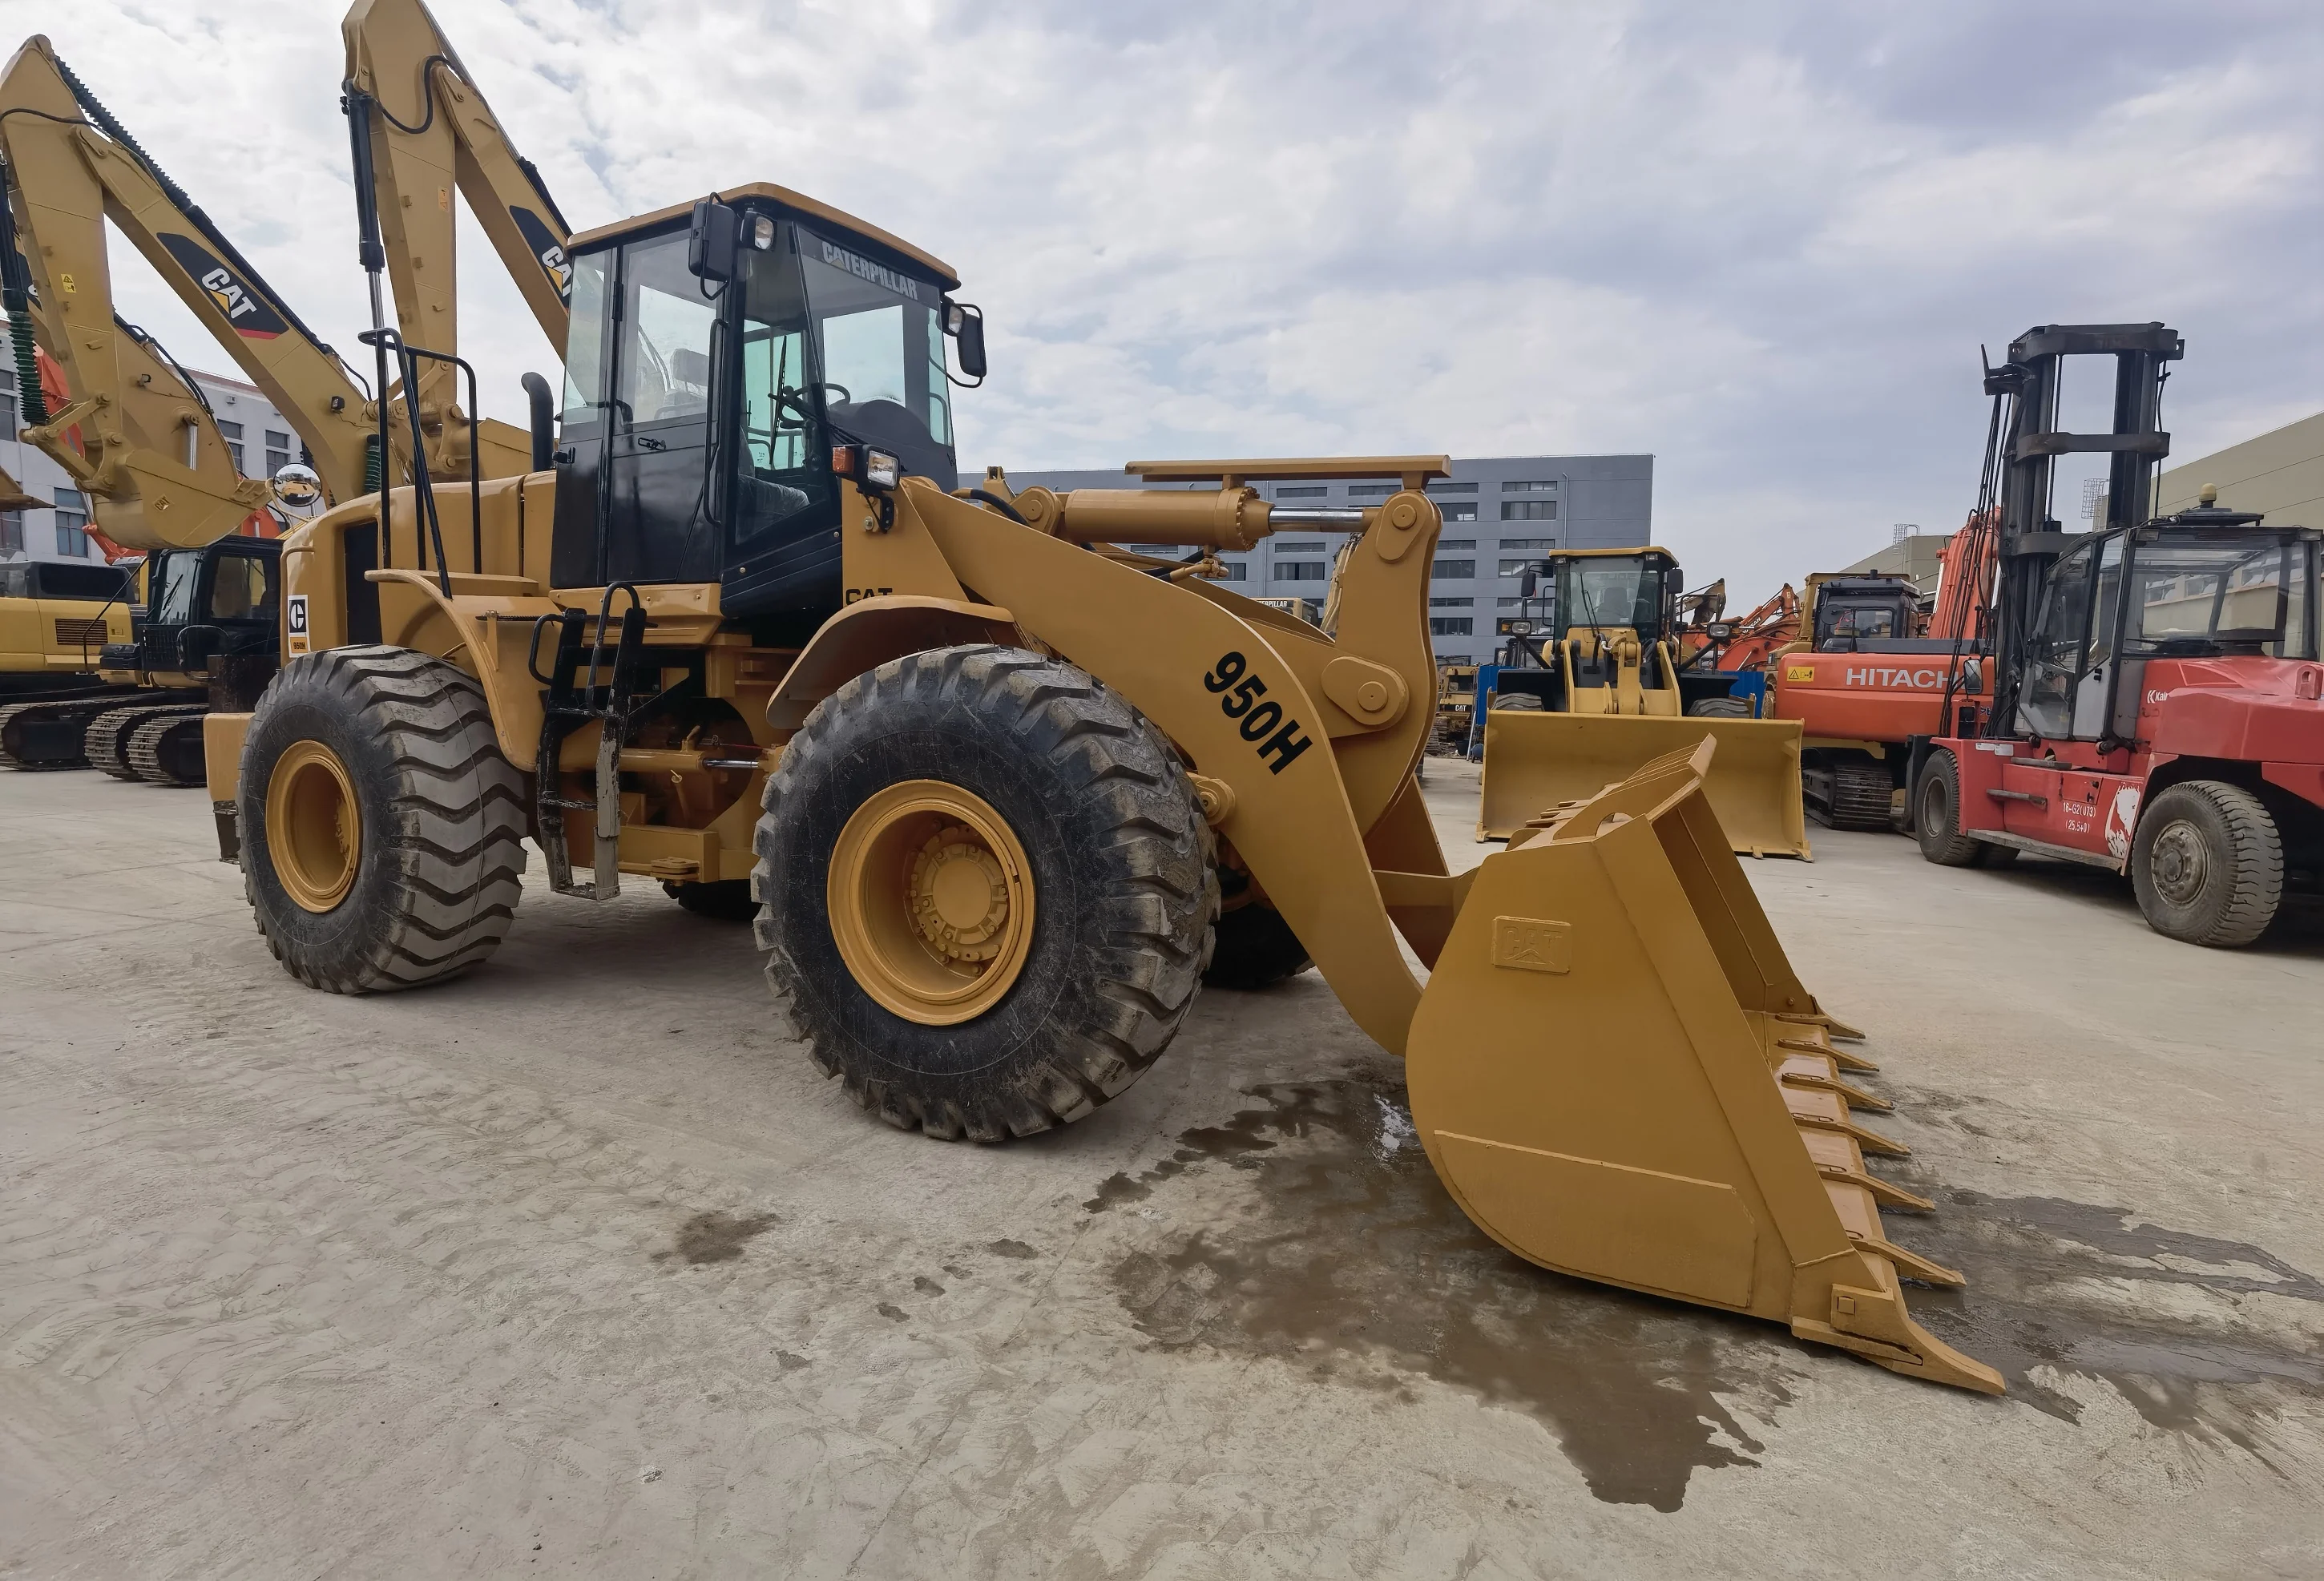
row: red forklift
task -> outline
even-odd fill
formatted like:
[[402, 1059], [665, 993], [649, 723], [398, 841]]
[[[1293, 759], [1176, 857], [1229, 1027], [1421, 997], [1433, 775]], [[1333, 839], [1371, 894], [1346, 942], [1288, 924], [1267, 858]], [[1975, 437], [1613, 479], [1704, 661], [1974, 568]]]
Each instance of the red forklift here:
[[[2217, 507], [2208, 488], [2201, 507], [2149, 519], [2155, 469], [2169, 449], [2159, 410], [2168, 363], [2183, 356], [2183, 340], [2161, 324], [2040, 326], [2019, 338], [1985, 381], [1995, 403], [1980, 506], [1969, 530], [1991, 533], [1998, 567], [1984, 627], [1993, 634], [1989, 661], [1965, 655], [1960, 670], [1992, 665], [1990, 698], [1976, 698], [1977, 677], [1947, 688], [1942, 703], [1953, 733], [1913, 741], [1911, 762], [1915, 831], [1926, 859], [1949, 866], [1995, 865], [2026, 851], [2127, 873], [2149, 925], [2172, 938], [2218, 948], [2251, 944], [2274, 920], [2284, 895], [2324, 887], [2324, 672], [2318, 631], [2324, 533]], [[2065, 533], [2048, 510], [2055, 456], [2080, 451], [2110, 455], [2107, 519], [2086, 533]], [[2070, 357], [2115, 358], [2112, 434], [2058, 431], [2060, 376]]]

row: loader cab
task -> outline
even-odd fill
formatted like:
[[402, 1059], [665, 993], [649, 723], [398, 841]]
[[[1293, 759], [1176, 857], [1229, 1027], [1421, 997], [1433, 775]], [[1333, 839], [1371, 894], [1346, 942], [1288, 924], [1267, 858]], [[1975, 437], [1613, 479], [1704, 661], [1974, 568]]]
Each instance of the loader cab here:
[[2269, 529], [2256, 514], [2200, 508], [2136, 527], [2089, 535], [2058, 559], [2047, 580], [2018, 704], [2019, 731], [2038, 738], [2126, 744], [2135, 739], [2145, 666], [2157, 658], [2313, 660], [2319, 657], [2319, 558], [2324, 558], [2324, 533], [2295, 528]]
[[573, 238], [574, 291], [558, 443], [551, 580], [558, 587], [597, 587], [618, 582], [717, 584], [722, 613], [776, 639], [804, 635], [841, 604], [841, 492], [831, 464], [834, 446], [857, 446], [894, 457], [899, 473], [931, 477], [949, 491], [955, 477], [946, 336], [962, 335], [972, 313], [950, 301], [958, 280], [943, 262], [855, 219], [779, 188], [757, 185], [705, 205], [670, 210]]

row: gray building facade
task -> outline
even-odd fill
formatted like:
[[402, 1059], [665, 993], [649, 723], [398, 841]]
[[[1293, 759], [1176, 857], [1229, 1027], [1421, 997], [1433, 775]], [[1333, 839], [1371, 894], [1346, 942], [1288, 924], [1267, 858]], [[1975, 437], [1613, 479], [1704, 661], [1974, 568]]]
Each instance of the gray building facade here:
[[[1651, 541], [1653, 457], [1649, 455], [1454, 458], [1451, 478], [1427, 485], [1445, 519], [1429, 588], [1432, 642], [1440, 663], [1489, 659], [1494, 648], [1494, 615], [1516, 605], [1523, 568], [1554, 549], [1643, 547]], [[1288, 528], [1247, 553], [1222, 555], [1234, 590], [1256, 597], [1323, 599], [1343, 533]], [[1382, 482], [1267, 483], [1256, 485], [1266, 499], [1298, 505], [1365, 505], [1385, 499], [1398, 485]], [[1054, 489], [1141, 487], [1137, 478], [1113, 470], [1009, 471], [1011, 487], [1046, 486]], [[981, 481], [982, 473], [962, 473], [964, 486]]]

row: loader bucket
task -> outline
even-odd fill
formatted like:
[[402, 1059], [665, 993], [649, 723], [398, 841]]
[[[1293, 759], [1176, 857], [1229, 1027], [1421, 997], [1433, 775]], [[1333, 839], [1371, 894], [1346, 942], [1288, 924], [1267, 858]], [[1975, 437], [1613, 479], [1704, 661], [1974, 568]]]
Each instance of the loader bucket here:
[[1787, 1324], [1795, 1336], [1858, 1353], [1899, 1373], [1993, 1393], [2004, 1387], [1998, 1373], [1939, 1342], [1907, 1316], [1899, 1276], [1956, 1284], [1960, 1277], [1887, 1240], [1878, 1209], [1930, 1205], [1867, 1172], [1864, 1154], [1905, 1152], [1861, 1125], [1856, 1111], [1887, 1107], [1856, 1083], [1870, 1063], [1831, 1041], [1861, 1035], [1834, 1021], [1798, 981], [1705, 795], [1720, 740], [1646, 764], [1549, 826], [1525, 833], [1478, 869], [1410, 1027], [1406, 1067], [1414, 1123], [1445, 1187], [1476, 1224], [1517, 1255], [1563, 1273]]
[[1668, 752], [1690, 750], [1705, 739], [1720, 743], [1705, 789], [1720, 823], [1738, 853], [1809, 858], [1801, 777], [1802, 725], [1796, 721], [1577, 714], [1495, 710], [1487, 715], [1479, 839], [1506, 839], [1560, 804], [1585, 800]]

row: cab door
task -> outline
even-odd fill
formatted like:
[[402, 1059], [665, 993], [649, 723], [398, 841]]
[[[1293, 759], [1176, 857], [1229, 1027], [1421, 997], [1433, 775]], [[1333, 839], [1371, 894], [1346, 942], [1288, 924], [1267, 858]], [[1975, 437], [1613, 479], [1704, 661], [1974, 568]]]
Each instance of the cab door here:
[[2061, 556], [2052, 571], [2039, 630], [2030, 646], [2030, 660], [2018, 703], [2018, 728], [2027, 734], [2054, 740], [2070, 738], [2073, 731], [2077, 685], [2082, 673], [2093, 590], [2093, 547], [2086, 542]]

